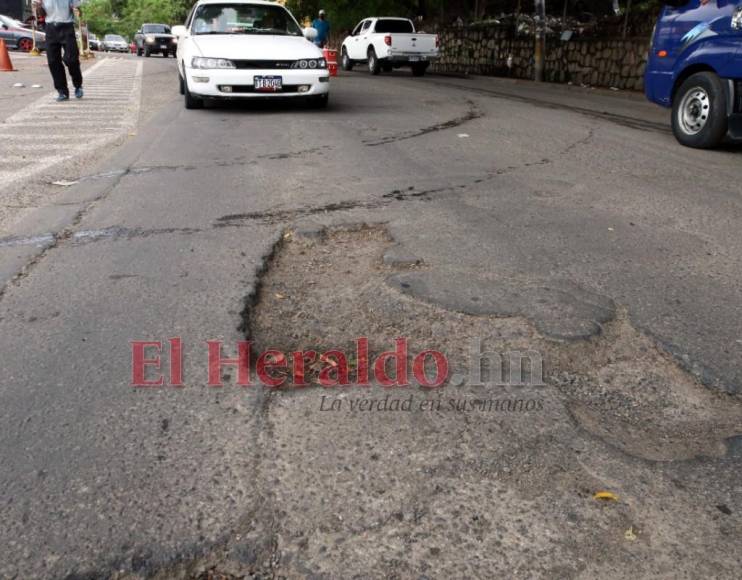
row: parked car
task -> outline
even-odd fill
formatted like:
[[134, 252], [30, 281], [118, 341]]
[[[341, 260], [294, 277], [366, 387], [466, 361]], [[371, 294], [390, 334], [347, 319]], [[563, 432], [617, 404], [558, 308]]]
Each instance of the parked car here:
[[44, 33], [40, 31], [35, 32], [19, 21], [4, 15], [0, 15], [0, 39], [4, 40], [8, 48], [13, 48], [27, 52], [31, 50], [33, 46], [34, 34], [35, 36], [37, 49], [44, 50], [46, 46], [46, 38]]
[[361, 22], [343, 42], [341, 49], [342, 68], [347, 71], [352, 70], [356, 63], [366, 62], [371, 73], [377, 75], [383, 70], [388, 73], [395, 68], [411, 67], [414, 76], [424, 76], [432, 60], [439, 56], [439, 37], [434, 34], [417, 33], [411, 20], [400, 18], [367, 18]]
[[672, 108], [672, 129], [678, 141], [684, 145], [697, 148], [711, 148], [719, 145], [725, 138], [742, 139], [742, 24], [742, 0], [720, 0], [713, 2], [698, 0], [670, 0], [662, 9], [654, 34], [645, 76], [645, 93], [650, 100], [662, 106]]
[[171, 54], [175, 56], [177, 48], [177, 40], [171, 32], [170, 26], [162, 24], [144, 24], [134, 37], [134, 41], [136, 45], [136, 55], [141, 56], [150, 57], [151, 54], [161, 54], [166, 58]]
[[188, 109], [201, 107], [205, 99], [295, 98], [305, 100], [323, 108], [328, 103], [330, 77], [327, 63], [321, 50], [311, 42], [317, 35], [315, 28], [302, 29], [292, 14], [283, 5], [259, 0], [199, 0], [184, 25], [173, 27], [173, 32], [178, 39], [177, 57], [181, 91]]
[[102, 43], [102, 47], [104, 51], [109, 52], [129, 52], [129, 46], [126, 40], [122, 36], [114, 34], [107, 34], [104, 38]]
[[89, 32], [88, 37], [88, 42], [90, 50], [99, 51], [101, 50], [101, 42], [95, 34]]

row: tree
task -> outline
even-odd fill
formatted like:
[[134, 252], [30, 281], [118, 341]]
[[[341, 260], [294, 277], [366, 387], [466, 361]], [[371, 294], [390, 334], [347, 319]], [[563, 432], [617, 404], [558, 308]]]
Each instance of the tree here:
[[178, 11], [176, 0], [128, 0], [124, 9], [122, 23], [122, 30], [126, 37], [132, 37], [143, 23], [154, 23], [171, 24], [175, 22], [175, 18]]
[[131, 38], [143, 23], [159, 23], [168, 24], [181, 23], [194, 1], [188, 0], [87, 0], [82, 7], [83, 18], [87, 21], [90, 30], [96, 34], [103, 35], [110, 33], [116, 33]]
[[118, 20], [114, 15], [113, 5], [111, 0], [89, 0], [83, 5], [82, 12], [82, 16], [87, 23], [90, 31], [100, 36], [111, 33], [119, 33], [117, 28]]

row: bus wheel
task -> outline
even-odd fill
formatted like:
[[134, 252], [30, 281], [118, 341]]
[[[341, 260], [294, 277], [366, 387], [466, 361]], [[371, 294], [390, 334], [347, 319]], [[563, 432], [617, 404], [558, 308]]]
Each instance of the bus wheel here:
[[709, 72], [701, 72], [690, 76], [679, 88], [674, 99], [672, 121], [673, 132], [678, 141], [685, 146], [703, 149], [713, 148], [720, 145], [726, 134], [728, 129], [726, 89], [723, 82], [716, 74]]

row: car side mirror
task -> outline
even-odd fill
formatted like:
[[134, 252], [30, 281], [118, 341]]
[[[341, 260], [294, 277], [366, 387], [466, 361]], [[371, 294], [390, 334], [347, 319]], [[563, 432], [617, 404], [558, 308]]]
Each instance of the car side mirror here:
[[177, 25], [173, 27], [172, 26], [171, 32], [174, 36], [179, 38], [187, 35], [187, 30], [185, 26], [181, 25]]
[[303, 34], [306, 39], [310, 41], [314, 41], [317, 37], [318, 35], [318, 31], [314, 28], [310, 27], [303, 29]]

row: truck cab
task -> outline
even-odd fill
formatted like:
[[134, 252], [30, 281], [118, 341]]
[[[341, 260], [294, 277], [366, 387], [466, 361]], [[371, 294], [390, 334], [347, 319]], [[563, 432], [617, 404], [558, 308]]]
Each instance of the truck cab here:
[[645, 75], [645, 93], [650, 100], [664, 107], [672, 108], [672, 125], [675, 136], [683, 145], [699, 148], [714, 148], [727, 139], [742, 139], [742, 0], [669, 0], [662, 8], [654, 33]]

